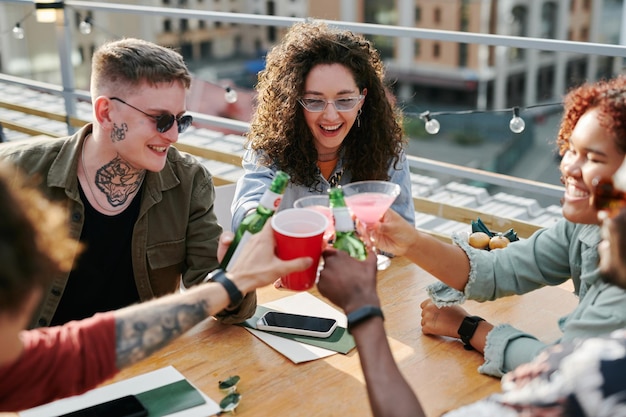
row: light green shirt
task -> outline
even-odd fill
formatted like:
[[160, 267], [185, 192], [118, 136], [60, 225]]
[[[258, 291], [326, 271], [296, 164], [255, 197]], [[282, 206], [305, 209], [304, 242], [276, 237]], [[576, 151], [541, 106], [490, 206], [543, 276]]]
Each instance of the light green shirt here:
[[[468, 299], [487, 301], [514, 294], [522, 294], [549, 285], [558, 285], [571, 279], [580, 303], [573, 312], [559, 320], [559, 326], [563, 334], [560, 341], [571, 341], [575, 339], [604, 335], [626, 326], [626, 291], [603, 281], [599, 275], [597, 247], [600, 241], [600, 228], [595, 225], [576, 224], [563, 219], [551, 227], [539, 230], [528, 239], [512, 243], [505, 249], [489, 251], [475, 249], [462, 239], [455, 237], [455, 241], [468, 255], [471, 267], [468, 283], [462, 293], [439, 282], [429, 287], [429, 293], [438, 306], [459, 304]], [[482, 373], [499, 376], [532, 359], [548, 345], [508, 324], [495, 326], [488, 335], [484, 354], [485, 362], [478, 370]]]

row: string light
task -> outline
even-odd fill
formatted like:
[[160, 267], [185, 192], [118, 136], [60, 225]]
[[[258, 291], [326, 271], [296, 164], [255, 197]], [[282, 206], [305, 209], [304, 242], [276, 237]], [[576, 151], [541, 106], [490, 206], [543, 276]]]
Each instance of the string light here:
[[519, 133], [523, 132], [525, 128], [525, 124], [524, 120], [520, 117], [519, 116], [519, 107], [514, 107], [513, 110], [513, 116], [510, 121], [509, 123], [509, 127], [511, 131], [515, 133]]
[[238, 96], [236, 91], [229, 86], [225, 86], [225, 92], [224, 97], [226, 102], [230, 104], [237, 102]]
[[[425, 121], [425, 129], [428, 133], [433, 135], [439, 133], [441, 125], [438, 120], [434, 119], [433, 116], [446, 115], [458, 115], [482, 113], [512, 112], [513, 116], [509, 123], [509, 127], [512, 132], [518, 134], [524, 131], [525, 127], [525, 122], [520, 116], [520, 107], [507, 108], [509, 109], [483, 110], [444, 111], [433, 112], [427, 111], [417, 114], [406, 113], [404, 114], [416, 116]], [[538, 104], [525, 107], [524, 110], [540, 107], [561, 105], [563, 105], [562, 101], [557, 103], [550, 103]]]
[[92, 31], [92, 19], [90, 16], [86, 16], [84, 20], [83, 19], [79, 25], [79, 30], [81, 34], [86, 35], [90, 34]]
[[25, 35], [24, 30], [19, 22], [17, 22], [13, 28], [12, 31], [12, 33], [15, 39], [19, 40], [24, 39]]
[[428, 133], [433, 135], [438, 133], [440, 129], [440, 124], [438, 120], [432, 118], [430, 113], [431, 112], [427, 111], [420, 114], [420, 118], [421, 118], [426, 121], [425, 122], [425, 128]]
[[20, 40], [25, 39], [25, 32], [23, 26], [22, 28], [22, 23], [33, 14], [36, 12], [34, 8], [15, 23], [15, 25], [10, 29], [0, 32], [0, 36], [6, 34], [10, 32], [15, 39]]

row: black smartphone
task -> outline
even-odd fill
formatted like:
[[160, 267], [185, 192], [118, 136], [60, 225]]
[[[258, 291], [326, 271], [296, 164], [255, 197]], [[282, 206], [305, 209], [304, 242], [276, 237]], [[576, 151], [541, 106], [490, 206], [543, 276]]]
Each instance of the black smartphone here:
[[323, 338], [329, 337], [333, 332], [338, 324], [335, 319], [311, 316], [288, 313], [270, 311], [265, 313], [257, 322], [257, 329], [263, 330], [286, 333], [316, 337]]
[[138, 399], [133, 394], [115, 399], [79, 410], [59, 416], [57, 417], [144, 417], [148, 416], [148, 411]]

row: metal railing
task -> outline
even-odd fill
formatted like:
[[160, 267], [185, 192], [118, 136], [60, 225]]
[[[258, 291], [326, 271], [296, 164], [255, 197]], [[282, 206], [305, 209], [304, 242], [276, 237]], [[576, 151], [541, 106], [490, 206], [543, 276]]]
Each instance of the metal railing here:
[[[440, 30], [339, 21], [326, 21], [328, 24], [369, 35], [381, 35], [393, 37], [407, 37], [415, 39], [431, 39], [461, 43], [471, 43], [503, 47], [532, 48], [549, 51], [574, 53], [590, 55], [600, 55], [626, 58], [626, 46], [617, 45], [522, 37]], [[186, 18], [242, 24], [286, 27], [306, 19], [239, 13], [220, 12], [97, 2], [68, 0], [63, 3], [73, 9], [79, 10], [160, 16], [166, 16], [170, 18]], [[19, 85], [40, 90], [63, 97], [65, 104], [66, 114], [58, 117], [64, 118], [69, 132], [83, 123], [76, 116], [76, 100], [90, 101], [89, 92], [75, 89], [72, 66], [70, 61], [72, 32], [68, 26], [70, 19], [66, 18], [63, 23], [59, 23], [56, 32], [63, 82], [62, 86], [43, 83], [0, 73], [0, 82]], [[564, 193], [562, 187], [450, 164], [428, 159], [410, 156], [410, 163], [413, 168], [455, 176], [462, 178], [558, 198]], [[192, 112], [194, 119], [212, 126], [242, 133], [248, 130], [248, 123], [230, 119]], [[17, 3], [34, 7], [34, 0], [0, 0], [6, 3]], [[5, 102], [0, 105], [6, 108], [11, 105]]]

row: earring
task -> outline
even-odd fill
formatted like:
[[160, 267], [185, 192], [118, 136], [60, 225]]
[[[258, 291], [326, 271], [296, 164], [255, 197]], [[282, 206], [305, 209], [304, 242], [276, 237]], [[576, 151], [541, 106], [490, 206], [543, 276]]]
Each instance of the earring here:
[[360, 116], [362, 112], [362, 111], [360, 108], [357, 113], [357, 117], [356, 118], [357, 122], [357, 126], [359, 129], [361, 124], [360, 120]]

